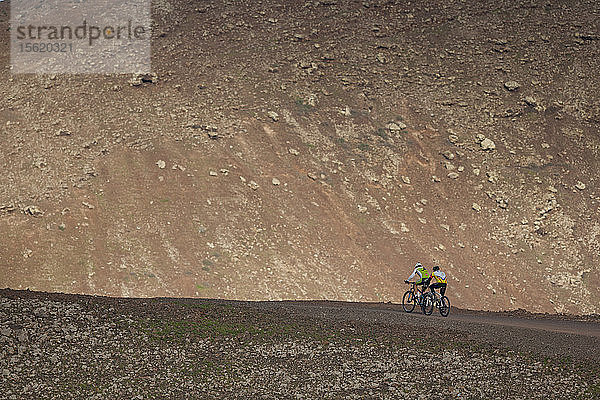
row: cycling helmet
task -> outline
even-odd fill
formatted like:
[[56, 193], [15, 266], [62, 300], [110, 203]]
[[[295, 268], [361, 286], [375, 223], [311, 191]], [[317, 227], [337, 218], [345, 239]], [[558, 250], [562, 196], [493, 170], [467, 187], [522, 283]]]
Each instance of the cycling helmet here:
[[440, 267], [436, 265], [436, 266], [433, 267], [433, 271], [437, 271], [440, 270]]
[[415, 268], [418, 268], [422, 266], [423, 265], [419, 262], [417, 262], [415, 266]]

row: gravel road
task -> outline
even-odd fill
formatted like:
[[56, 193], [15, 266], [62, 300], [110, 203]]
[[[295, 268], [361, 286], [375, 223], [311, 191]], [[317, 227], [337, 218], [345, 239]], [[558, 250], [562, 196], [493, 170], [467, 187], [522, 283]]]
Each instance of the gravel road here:
[[124, 299], [0, 290], [0, 394], [9, 399], [55, 398], [60, 399], [145, 399], [158, 398], [181, 399], [391, 399], [414, 398], [470, 399], [493, 398], [520, 399], [599, 399], [599, 324], [597, 318], [587, 317], [585, 321], [574, 317], [474, 312], [453, 309], [449, 318], [404, 313], [398, 305], [324, 302], [240, 302], [186, 299]]
[[600, 353], [594, 350], [600, 347], [600, 318], [592, 316], [581, 317], [561, 315], [535, 314], [523, 312], [488, 312], [454, 309], [448, 319], [435, 314], [428, 317], [418, 313], [416, 308], [413, 313], [405, 313], [400, 305], [375, 303], [312, 302], [263, 302], [255, 304], [261, 308], [290, 312], [333, 320], [346, 321], [359, 321], [371, 324], [375, 323], [382, 324], [389, 330], [397, 326], [400, 331], [405, 325], [442, 334], [458, 334], [465, 340], [505, 347], [517, 351], [527, 351], [548, 356], [563, 356], [600, 361]]

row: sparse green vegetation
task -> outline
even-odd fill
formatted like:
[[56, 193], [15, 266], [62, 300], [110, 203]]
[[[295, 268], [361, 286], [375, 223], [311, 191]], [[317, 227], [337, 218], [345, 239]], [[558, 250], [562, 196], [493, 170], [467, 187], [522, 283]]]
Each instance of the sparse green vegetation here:
[[297, 97], [294, 101], [294, 103], [296, 107], [296, 111], [300, 113], [301, 114], [305, 114], [309, 113], [315, 109], [313, 108], [316, 108], [309, 104], [303, 99], [299, 97]]
[[358, 149], [365, 152], [370, 150], [370, 145], [366, 143], [362, 142], [357, 145]]
[[[325, 333], [314, 330], [301, 329], [298, 325], [290, 324], [282, 324], [259, 326], [252, 324], [239, 322], [233, 322], [229, 319], [221, 317], [202, 316], [194, 320], [150, 320], [138, 322], [138, 328], [152, 339], [165, 342], [180, 342], [198, 337], [209, 337], [213, 338], [234, 337], [249, 335], [257, 339], [279, 336], [294, 337], [310, 337], [316, 340], [326, 340], [334, 337], [334, 333]], [[220, 306], [205, 305], [201, 306], [187, 305], [185, 306], [211, 312], [220, 311], [220, 316], [228, 310]]]
[[146, 325], [142, 325], [142, 330], [149, 334], [150, 337], [163, 341], [183, 341], [185, 338], [197, 336], [202, 337], [225, 336], [235, 336], [247, 332], [251, 332], [251, 329], [247, 328], [242, 324], [231, 323], [206, 318], [196, 321], [156, 321], [150, 322]]
[[381, 137], [385, 140], [389, 139], [388, 138], [387, 132], [385, 128], [378, 128], [375, 133], [376, 135]]

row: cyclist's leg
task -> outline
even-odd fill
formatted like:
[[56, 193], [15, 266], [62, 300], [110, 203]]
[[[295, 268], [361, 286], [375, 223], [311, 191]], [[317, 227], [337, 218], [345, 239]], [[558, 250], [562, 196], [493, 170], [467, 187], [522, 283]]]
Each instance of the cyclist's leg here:
[[430, 277], [426, 279], [425, 279], [423, 283], [423, 287], [425, 291], [428, 288], [431, 281], [431, 277]]
[[424, 292], [423, 283], [424, 283], [423, 279], [420, 279], [416, 282], [415, 286], [417, 290], [417, 292], [421, 294], [421, 296]]
[[446, 291], [447, 285], [448, 284], [445, 283], [441, 284], [440, 293], [443, 297], [444, 296]]
[[432, 293], [435, 293], [435, 289], [438, 288], [440, 288], [440, 284], [436, 282], [436, 283], [431, 284], [429, 287]]

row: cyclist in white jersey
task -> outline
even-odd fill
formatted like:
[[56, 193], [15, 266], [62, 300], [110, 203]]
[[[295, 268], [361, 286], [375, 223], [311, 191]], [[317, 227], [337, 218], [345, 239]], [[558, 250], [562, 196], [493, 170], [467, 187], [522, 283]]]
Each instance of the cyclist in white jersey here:
[[425, 292], [431, 280], [430, 272], [419, 262], [415, 266], [413, 273], [404, 281], [407, 283], [414, 277], [418, 277], [417, 281], [415, 282], [417, 286], [421, 286], [420, 292], [423, 293]]

